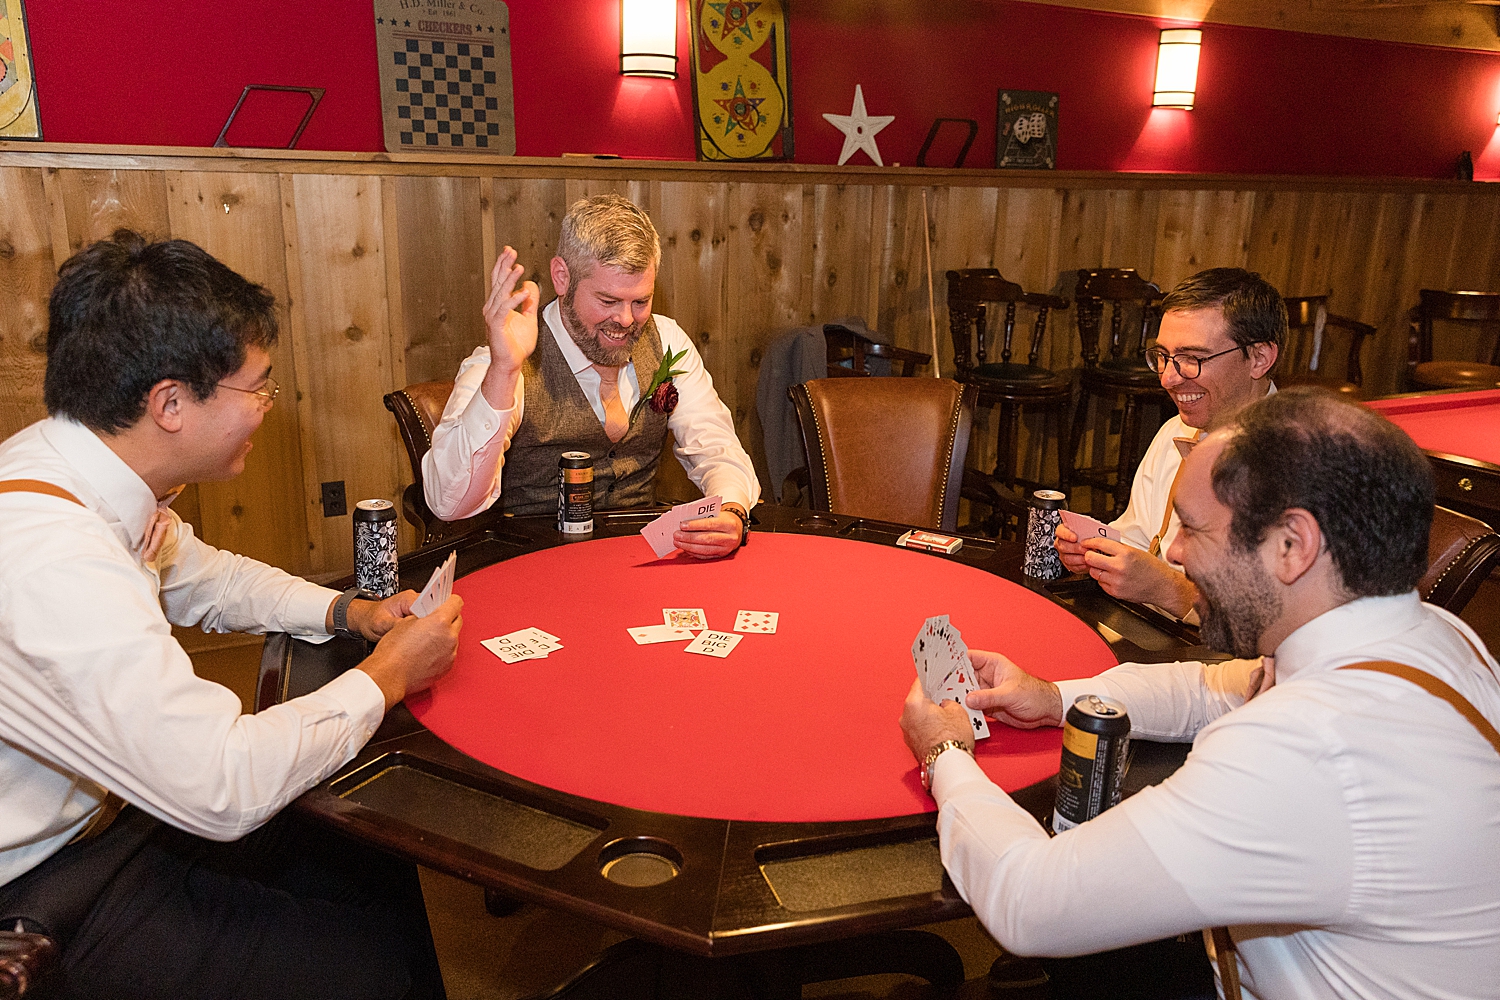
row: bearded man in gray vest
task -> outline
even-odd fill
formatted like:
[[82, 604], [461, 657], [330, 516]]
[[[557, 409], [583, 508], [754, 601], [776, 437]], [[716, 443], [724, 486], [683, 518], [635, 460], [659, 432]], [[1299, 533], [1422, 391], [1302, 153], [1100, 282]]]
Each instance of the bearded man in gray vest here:
[[738, 440], [730, 413], [718, 397], [696, 347], [676, 321], [650, 312], [661, 245], [650, 218], [630, 201], [612, 194], [575, 201], [565, 216], [549, 275], [559, 297], [538, 314], [540, 293], [507, 245], [496, 263], [484, 312], [488, 339], [464, 361], [423, 463], [425, 497], [434, 514], [448, 521], [468, 517], [487, 509], [503, 496], [503, 509], [518, 516], [556, 511], [558, 460], [564, 451], [586, 451], [593, 459], [596, 508], [613, 508], [653, 504], [654, 480], [667, 430], [674, 435], [676, 457], [705, 495], [723, 497], [720, 514], [684, 523], [673, 537], [677, 547], [692, 557], [713, 558], [730, 554], [742, 543], [760, 490], [751, 460]]

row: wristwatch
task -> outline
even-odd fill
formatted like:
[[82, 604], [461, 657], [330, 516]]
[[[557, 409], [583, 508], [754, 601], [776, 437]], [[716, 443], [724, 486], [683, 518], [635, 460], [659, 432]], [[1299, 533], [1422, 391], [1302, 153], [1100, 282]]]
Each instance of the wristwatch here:
[[356, 586], [344, 591], [334, 603], [332, 613], [333, 633], [338, 636], [361, 640], [365, 638], [362, 634], [349, 629], [347, 619], [349, 605], [356, 599], [378, 601], [382, 598], [370, 591]]
[[748, 513], [744, 512], [737, 503], [726, 503], [721, 505], [721, 509], [731, 513], [741, 520], [742, 524], [742, 536], [739, 544], [741, 548], [748, 543], [750, 527], [750, 518]]
[[940, 755], [950, 749], [961, 749], [973, 757], [973, 750], [966, 744], [960, 740], [950, 739], [938, 743], [925, 754], [920, 765], [920, 779], [923, 787], [930, 795], [932, 780], [932, 768], [935, 762]]

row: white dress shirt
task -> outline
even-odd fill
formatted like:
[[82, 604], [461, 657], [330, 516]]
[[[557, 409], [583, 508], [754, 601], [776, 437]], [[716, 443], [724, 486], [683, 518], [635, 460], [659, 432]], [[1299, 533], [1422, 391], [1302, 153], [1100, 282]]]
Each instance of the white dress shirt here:
[[61, 486], [85, 505], [38, 493], [0, 493], [0, 861], [0, 885], [9, 882], [61, 848], [95, 812], [108, 789], [161, 820], [204, 837], [230, 841], [255, 828], [355, 754], [374, 732], [384, 713], [384, 696], [369, 675], [351, 670], [318, 691], [254, 715], [244, 715], [238, 697], [222, 685], [198, 678], [168, 623], [214, 630], [325, 635], [325, 616], [336, 593], [242, 556], [206, 546], [175, 514], [155, 559], [142, 561], [143, 542], [159, 508], [148, 486], [95, 433], [70, 420], [53, 418], [31, 425], [0, 444], [0, 480], [35, 479]]
[[[524, 377], [519, 377], [512, 407], [496, 411], [479, 390], [490, 363], [488, 345], [477, 347], [460, 367], [453, 390], [422, 462], [425, 498], [430, 508], [442, 520], [459, 520], [488, 509], [501, 494], [504, 454], [524, 415]], [[653, 315], [664, 352], [687, 351], [676, 367], [685, 372], [672, 380], [679, 391], [679, 403], [667, 422], [675, 441], [674, 453], [690, 477], [706, 496], [718, 495], [749, 510], [759, 499], [760, 489], [752, 461], [737, 438], [731, 414], [719, 398], [694, 344], [674, 319]], [[605, 418], [598, 373], [563, 328], [557, 299], [542, 310], [539, 336], [552, 335], [601, 424]], [[618, 381], [621, 404], [629, 414], [641, 395], [633, 362], [623, 368]]]
[[945, 752], [933, 767], [942, 855], [956, 886], [1000, 944], [1021, 954], [1081, 954], [1227, 924], [1237, 944], [1245, 995], [1252, 998], [1493, 997], [1500, 986], [1500, 754], [1449, 704], [1399, 677], [1335, 667], [1369, 660], [1393, 660], [1429, 672], [1459, 690], [1491, 723], [1500, 723], [1500, 687], [1493, 662], [1467, 625], [1412, 593], [1347, 603], [1302, 626], [1276, 649], [1276, 685], [1247, 704], [1243, 696], [1253, 660], [1227, 664], [1122, 665], [1092, 679], [1059, 684], [1066, 705], [1080, 694], [1099, 693], [1125, 703], [1136, 735], [1195, 741], [1185, 766], [1161, 784], [1052, 839], [963, 753]]

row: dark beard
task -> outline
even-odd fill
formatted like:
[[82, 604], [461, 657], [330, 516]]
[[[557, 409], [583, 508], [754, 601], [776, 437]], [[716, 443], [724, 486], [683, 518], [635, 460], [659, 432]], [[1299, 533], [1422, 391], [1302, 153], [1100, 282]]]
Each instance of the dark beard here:
[[1220, 572], [1193, 580], [1199, 590], [1203, 606], [1201, 610], [1202, 622], [1200, 636], [1203, 643], [1213, 649], [1230, 653], [1237, 658], [1250, 658], [1260, 655], [1259, 639], [1282, 613], [1282, 600], [1256, 556], [1252, 553], [1247, 556], [1234, 555]]
[[627, 342], [618, 348], [606, 348], [597, 338], [595, 330], [601, 329], [612, 334], [624, 329], [612, 321], [600, 324], [593, 330], [586, 327], [577, 313], [574, 303], [576, 288], [570, 288], [569, 292], [559, 299], [560, 310], [565, 330], [589, 362], [606, 367], [620, 368], [628, 364], [636, 344], [644, 330], [644, 321], [629, 328]]

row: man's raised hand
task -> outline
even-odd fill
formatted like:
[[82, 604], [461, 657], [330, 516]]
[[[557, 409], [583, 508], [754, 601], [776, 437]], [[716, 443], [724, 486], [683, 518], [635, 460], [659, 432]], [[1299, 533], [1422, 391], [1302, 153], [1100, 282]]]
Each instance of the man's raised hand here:
[[485, 397], [495, 409], [507, 409], [513, 406], [516, 378], [522, 364], [535, 350], [538, 333], [539, 288], [534, 281], [521, 281], [525, 271], [517, 262], [517, 252], [507, 245], [497, 260], [491, 276], [491, 290], [483, 310], [490, 350], [490, 368], [482, 385]]

